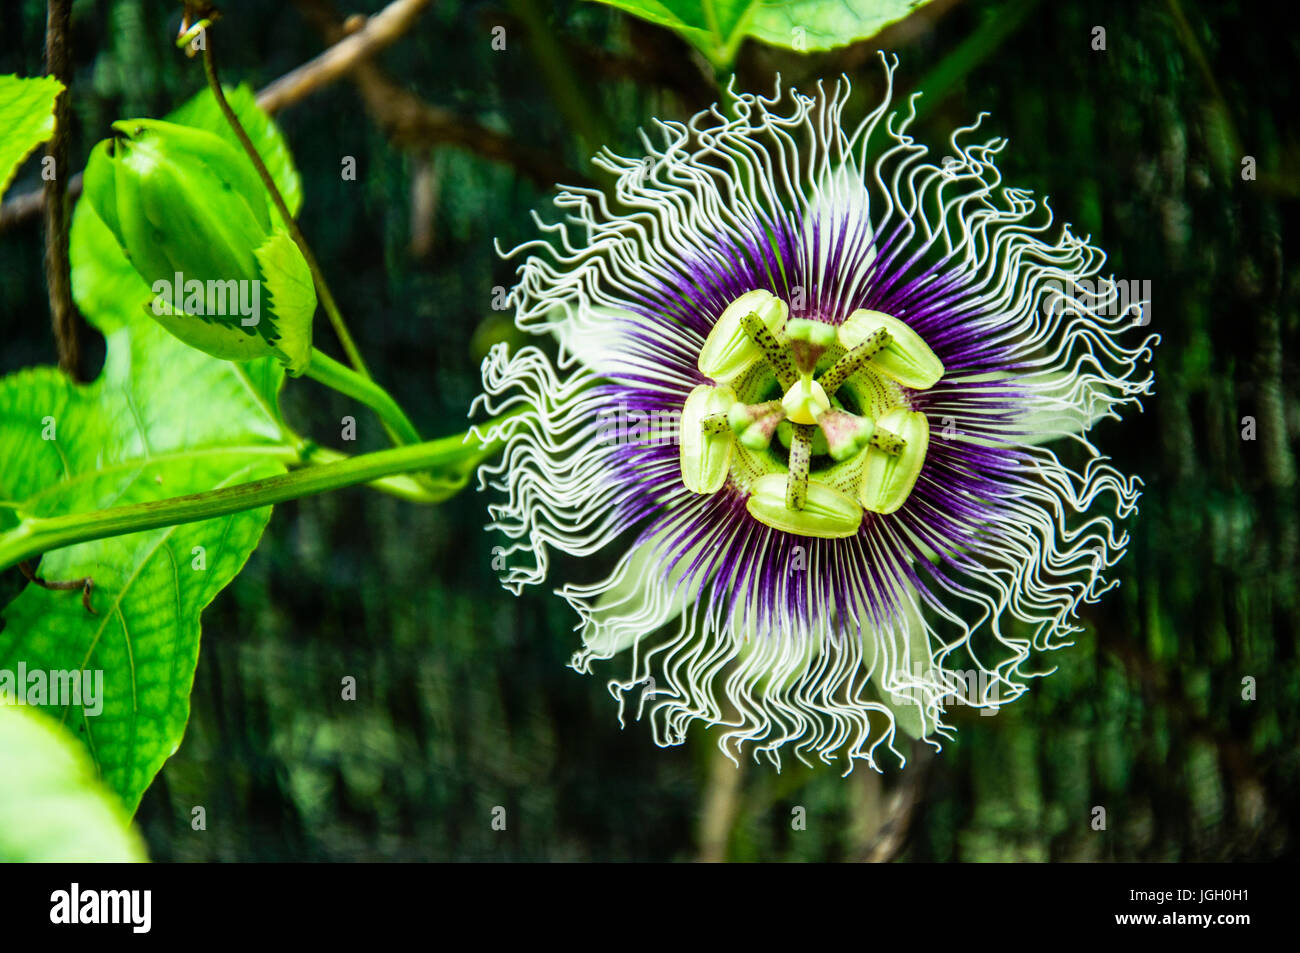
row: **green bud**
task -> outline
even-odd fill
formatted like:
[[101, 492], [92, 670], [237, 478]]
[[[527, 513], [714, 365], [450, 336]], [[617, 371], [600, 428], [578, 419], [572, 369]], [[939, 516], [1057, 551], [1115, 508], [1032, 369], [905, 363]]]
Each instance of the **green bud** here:
[[786, 304], [767, 291], [756, 290], [744, 294], [728, 305], [710, 332], [698, 357], [698, 367], [702, 374], [720, 383], [726, 383], [736, 378], [762, 356], [762, 352], [743, 328], [742, 318], [753, 311], [773, 335], [778, 335], [784, 325], [788, 311]]
[[[871, 446], [867, 447], [865, 468], [859, 491], [859, 500], [865, 509], [882, 514], [892, 513], [901, 507], [911, 493], [925, 460], [929, 441], [929, 424], [924, 414], [899, 408], [887, 413], [877, 420]], [[899, 442], [896, 438], [901, 438], [901, 449], [897, 449]]]
[[156, 295], [145, 310], [179, 339], [218, 358], [245, 361], [273, 354], [299, 372], [310, 354], [310, 320], [316, 304], [309, 268], [269, 203], [267, 192], [248, 158], [213, 133], [159, 120], [137, 119], [114, 123], [115, 136], [96, 145], [84, 174], [84, 197], [115, 238], [126, 257]]
[[863, 510], [851, 497], [820, 481], [808, 480], [806, 490], [806, 496], [800, 509], [790, 509], [787, 504], [787, 474], [774, 473], [759, 477], [752, 485], [746, 508], [754, 518], [775, 529], [799, 535], [823, 538], [842, 538], [854, 535], [861, 525]]
[[725, 483], [730, 465], [733, 448], [732, 436], [729, 430], [718, 432], [704, 426], [705, 420], [719, 414], [726, 414], [736, 399], [729, 386], [715, 387], [708, 385], [699, 385], [692, 390], [684, 404], [680, 419], [679, 443], [680, 463], [683, 483], [690, 492], [709, 494], [717, 492]]
[[859, 309], [852, 313], [839, 328], [839, 340], [847, 350], [851, 350], [881, 328], [889, 333], [890, 342], [871, 358], [871, 368], [912, 389], [926, 389], [938, 382], [944, 374], [944, 367], [935, 353], [916, 332], [900, 320], [882, 312]]

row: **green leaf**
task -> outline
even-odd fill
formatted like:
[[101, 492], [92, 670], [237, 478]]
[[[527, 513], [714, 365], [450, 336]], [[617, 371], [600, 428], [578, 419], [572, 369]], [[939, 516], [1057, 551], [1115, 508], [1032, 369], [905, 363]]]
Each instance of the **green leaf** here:
[[[278, 125], [257, 105], [255, 94], [246, 83], [236, 88], [223, 88], [228, 102], [257, 150], [291, 213], [296, 217], [302, 202], [301, 180], [293, 160], [291, 151]], [[243, 155], [243, 147], [221, 112], [210, 90], [206, 88], [168, 115], [166, 120], [206, 130], [220, 136]]]
[[312, 320], [317, 303], [312, 275], [303, 255], [287, 231], [278, 228], [255, 253], [276, 320], [274, 327], [276, 346], [284, 353], [291, 375], [298, 376], [305, 370], [311, 358]]
[[748, 28], [750, 35], [771, 45], [803, 51], [815, 51], [832, 49], [872, 37], [889, 25], [909, 15], [930, 0], [784, 0], [780, 2], [755, 3], [753, 18]]
[[[52, 368], [30, 369], [0, 380], [0, 451], [7, 463], [0, 475], [0, 499], [16, 504], [19, 517], [67, 514], [197, 492], [283, 473], [296, 453], [286, 442], [273, 398], [283, 371], [244, 367], [212, 358], [177, 341], [126, 299], [114, 309], [86, 312], [91, 321], [107, 331], [107, 354], [102, 377], [88, 385], [75, 385]], [[0, 669], [103, 670], [103, 712], [92, 716], [84, 706], [50, 705], [55, 716], [76, 727], [105, 779], [131, 810], [183, 736], [199, 645], [201, 611], [240, 570], [260, 538], [270, 513], [267, 508], [206, 521], [79, 544], [46, 554], [40, 565], [41, 576], [54, 581], [92, 577], [94, 616], [86, 612], [77, 593], [29, 586], [4, 610], [0, 644]], [[107, 299], [102, 289], [75, 288], [79, 302]], [[87, 266], [74, 255], [75, 274], [86, 280]], [[83, 224], [82, 238], [88, 245], [95, 236], [94, 227]]]
[[0, 705], [0, 862], [130, 862], [147, 860], [143, 844], [119, 801], [102, 785], [84, 748], [50, 718], [26, 707]]
[[[107, 336], [107, 354], [102, 376], [89, 386], [76, 386], [52, 369], [31, 369], [0, 380], [0, 451], [8, 462], [0, 476], [0, 499], [19, 504], [19, 515], [54, 515], [173, 496], [282, 473], [293, 456], [277, 405], [285, 369], [274, 357], [240, 364], [214, 359], [174, 339], [146, 313], [153, 295], [87, 202], [76, 206], [71, 231], [72, 295], [88, 321]], [[183, 737], [199, 644], [201, 611], [241, 568], [259, 540], [270, 513], [266, 508], [213, 520], [86, 543], [49, 553], [41, 560], [40, 574], [47, 579], [93, 578], [94, 617], [86, 612], [77, 593], [29, 586], [4, 610], [0, 642], [0, 669], [103, 670], [103, 710], [98, 716], [67, 706], [49, 706], [57, 717], [75, 726], [107, 782], [131, 810]]]
[[594, 0], [623, 10], [648, 21], [669, 28], [697, 47], [719, 71], [730, 67], [743, 40], [750, 36], [772, 45], [803, 52], [825, 50], [867, 39], [924, 4], [929, 0]]
[[36, 147], [53, 136], [55, 128], [54, 105], [64, 86], [52, 77], [23, 78], [8, 75], [0, 77], [0, 130], [4, 131], [0, 143], [0, 198], [8, 188], [19, 166]]

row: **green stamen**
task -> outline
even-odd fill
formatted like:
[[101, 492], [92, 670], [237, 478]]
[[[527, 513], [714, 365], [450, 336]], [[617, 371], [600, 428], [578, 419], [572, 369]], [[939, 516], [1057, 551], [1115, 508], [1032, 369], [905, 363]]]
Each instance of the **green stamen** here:
[[726, 414], [736, 397], [729, 387], [715, 387], [708, 385], [699, 385], [692, 390], [684, 404], [679, 423], [679, 451], [682, 480], [687, 489], [694, 493], [711, 494], [718, 491], [725, 483], [730, 466], [734, 443], [727, 426], [715, 430], [716, 424], [705, 424], [713, 418], [722, 418], [725, 425]]
[[929, 443], [929, 430], [928, 421], [924, 414], [897, 408], [884, 415], [878, 423], [877, 432], [898, 437], [902, 442], [902, 449], [896, 453], [873, 446], [867, 450], [863, 479], [859, 487], [859, 501], [865, 509], [882, 514], [892, 513], [900, 508], [910, 496], [924, 464]]
[[811, 459], [811, 450], [814, 427], [795, 423], [792, 443], [789, 454], [789, 470], [786, 489], [786, 507], [792, 510], [802, 510], [807, 499], [809, 474]]
[[754, 312], [773, 335], [779, 334], [785, 322], [788, 311], [786, 304], [767, 291], [755, 290], [742, 295], [728, 305], [707, 337], [697, 362], [700, 372], [720, 384], [729, 383], [762, 359], [763, 354], [740, 325], [742, 317]]
[[764, 524], [780, 531], [802, 536], [822, 538], [847, 538], [859, 532], [863, 516], [863, 509], [853, 498], [818, 480], [810, 480], [806, 487], [807, 495], [803, 508], [798, 510], [789, 509], [786, 504], [786, 477], [773, 473], [761, 477], [752, 484], [746, 506], [752, 516]]
[[930, 388], [941, 379], [944, 373], [943, 364], [918, 333], [905, 323], [888, 314], [864, 309], [853, 312], [837, 330], [841, 345], [851, 350], [866, 341], [868, 337], [879, 330], [885, 330], [891, 335], [891, 341], [872, 361], [874, 370], [910, 388], [921, 390]]
[[741, 317], [741, 325], [752, 341], [762, 350], [767, 361], [775, 373], [782, 387], [787, 389], [793, 384], [797, 377], [789, 356], [766, 325], [757, 314], [751, 312]]

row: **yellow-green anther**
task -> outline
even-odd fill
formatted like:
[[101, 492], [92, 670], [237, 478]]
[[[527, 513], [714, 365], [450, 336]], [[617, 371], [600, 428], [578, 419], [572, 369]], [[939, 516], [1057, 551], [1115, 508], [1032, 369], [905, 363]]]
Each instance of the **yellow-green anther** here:
[[785, 303], [767, 291], [755, 290], [744, 294], [728, 305], [710, 332], [700, 353], [697, 364], [702, 374], [720, 383], [728, 383], [762, 357], [763, 352], [742, 325], [742, 318], [752, 313], [756, 315], [759, 323], [773, 336], [780, 333], [789, 311]]
[[854, 374], [871, 362], [874, 357], [894, 339], [888, 330], [881, 328], [870, 334], [859, 344], [840, 357], [838, 361], [821, 376], [820, 381], [827, 393], [834, 393]]
[[865, 509], [882, 514], [892, 513], [901, 507], [911, 493], [924, 463], [929, 441], [929, 424], [924, 414], [898, 408], [884, 415], [877, 422], [877, 433], [896, 435], [904, 441], [901, 451], [895, 454], [875, 446], [868, 448], [862, 481], [859, 488], [859, 500]]
[[837, 331], [835, 327], [827, 323], [805, 319], [792, 319], [786, 323], [785, 334], [790, 346], [790, 351], [796, 370], [802, 375], [812, 375], [818, 361], [825, 350], [836, 343]]
[[740, 403], [733, 404], [727, 416], [729, 426], [743, 446], [756, 451], [764, 450], [769, 446], [778, 426], [785, 418], [786, 414], [781, 402], [776, 400], [750, 406]]
[[876, 429], [873, 419], [859, 416], [838, 408], [832, 408], [820, 414], [817, 418], [817, 423], [826, 440], [828, 454], [836, 461], [846, 460], [865, 449], [871, 442]]
[[792, 510], [803, 510], [807, 497], [809, 472], [811, 464], [811, 450], [814, 427], [807, 425], [795, 424], [793, 428], [793, 437], [789, 453], [786, 495], [786, 506]]
[[789, 355], [768, 327], [756, 312], [741, 316], [741, 326], [771, 367], [782, 387], [789, 387], [797, 377]]
[[918, 333], [900, 320], [882, 312], [867, 310], [859, 310], [852, 313], [839, 328], [840, 343], [847, 349], [852, 350], [880, 329], [887, 330], [893, 340], [871, 360], [871, 368], [910, 388], [923, 389], [931, 387], [942, 378], [944, 370], [943, 364]]
[[754, 518], [775, 529], [797, 535], [824, 538], [845, 538], [858, 533], [864, 512], [856, 501], [839, 490], [817, 480], [807, 481], [806, 496], [801, 509], [791, 509], [786, 505], [787, 479], [784, 474], [768, 474], [757, 479], [751, 486], [751, 494], [747, 502], [747, 509]]
[[710, 494], [720, 489], [726, 481], [733, 449], [732, 437], [727, 427], [718, 432], [711, 432], [713, 423], [706, 430], [705, 421], [719, 415], [725, 415], [735, 400], [734, 393], [726, 386], [699, 385], [692, 390], [683, 406], [679, 427], [679, 449], [682, 480], [687, 489], [695, 493]]
[[793, 423], [809, 425], [815, 423], [818, 414], [830, 408], [831, 404], [826, 392], [822, 385], [805, 375], [793, 383], [783, 397], [781, 402], [787, 416]]

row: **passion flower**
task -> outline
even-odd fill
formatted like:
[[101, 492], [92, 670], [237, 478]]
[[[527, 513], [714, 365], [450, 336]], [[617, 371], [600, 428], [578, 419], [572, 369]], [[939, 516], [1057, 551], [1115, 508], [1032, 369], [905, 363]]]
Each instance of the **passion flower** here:
[[[740, 95], [729, 115], [714, 109], [683, 123], [660, 122], [641, 159], [602, 153], [595, 162], [617, 177], [616, 204], [588, 188], [563, 190], [554, 201], [566, 217], [508, 255], [524, 259], [509, 299], [521, 330], [559, 339], [557, 361], [536, 346], [494, 349], [483, 363], [483, 410], [518, 415], [487, 429], [507, 450], [479, 479], [505, 496], [490, 506], [491, 527], [510, 536], [503, 583], [515, 592], [545, 579], [552, 550], [581, 557], [620, 546], [618, 563], [608, 577], [559, 589], [578, 614], [583, 645], [570, 663], [578, 671], [627, 652], [632, 671], [609, 684], [619, 703], [637, 688], [659, 744], [680, 744], [692, 722], [717, 727], [723, 751], [751, 744], [777, 764], [786, 744], [800, 757], [876, 761], [881, 743], [895, 752], [898, 728], [934, 743], [951, 735], [944, 710], [956, 701], [992, 709], [1025, 691], [1032, 651], [1060, 647], [1078, 630], [1075, 611], [1110, 588], [1104, 577], [1128, 543], [1115, 524], [1135, 510], [1139, 482], [1107, 464], [1087, 435], [1093, 421], [1137, 404], [1152, 382], [1138, 373], [1152, 342], [1126, 340], [1132, 317], [1109, 308], [1114, 296], [1062, 303], [1058, 289], [1099, 273], [1105, 256], [1066, 227], [1051, 238], [1052, 214], [1026, 191], [1003, 187], [994, 160], [1004, 141], [970, 142], [979, 123], [957, 131], [939, 164], [907, 134], [911, 117], [888, 112], [894, 64], [887, 61], [885, 100], [860, 124], [844, 126], [848, 82], [815, 94]], [[608, 440], [611, 412], [677, 424], [675, 439]], [[1041, 444], [1070, 436], [1073, 467]]]

